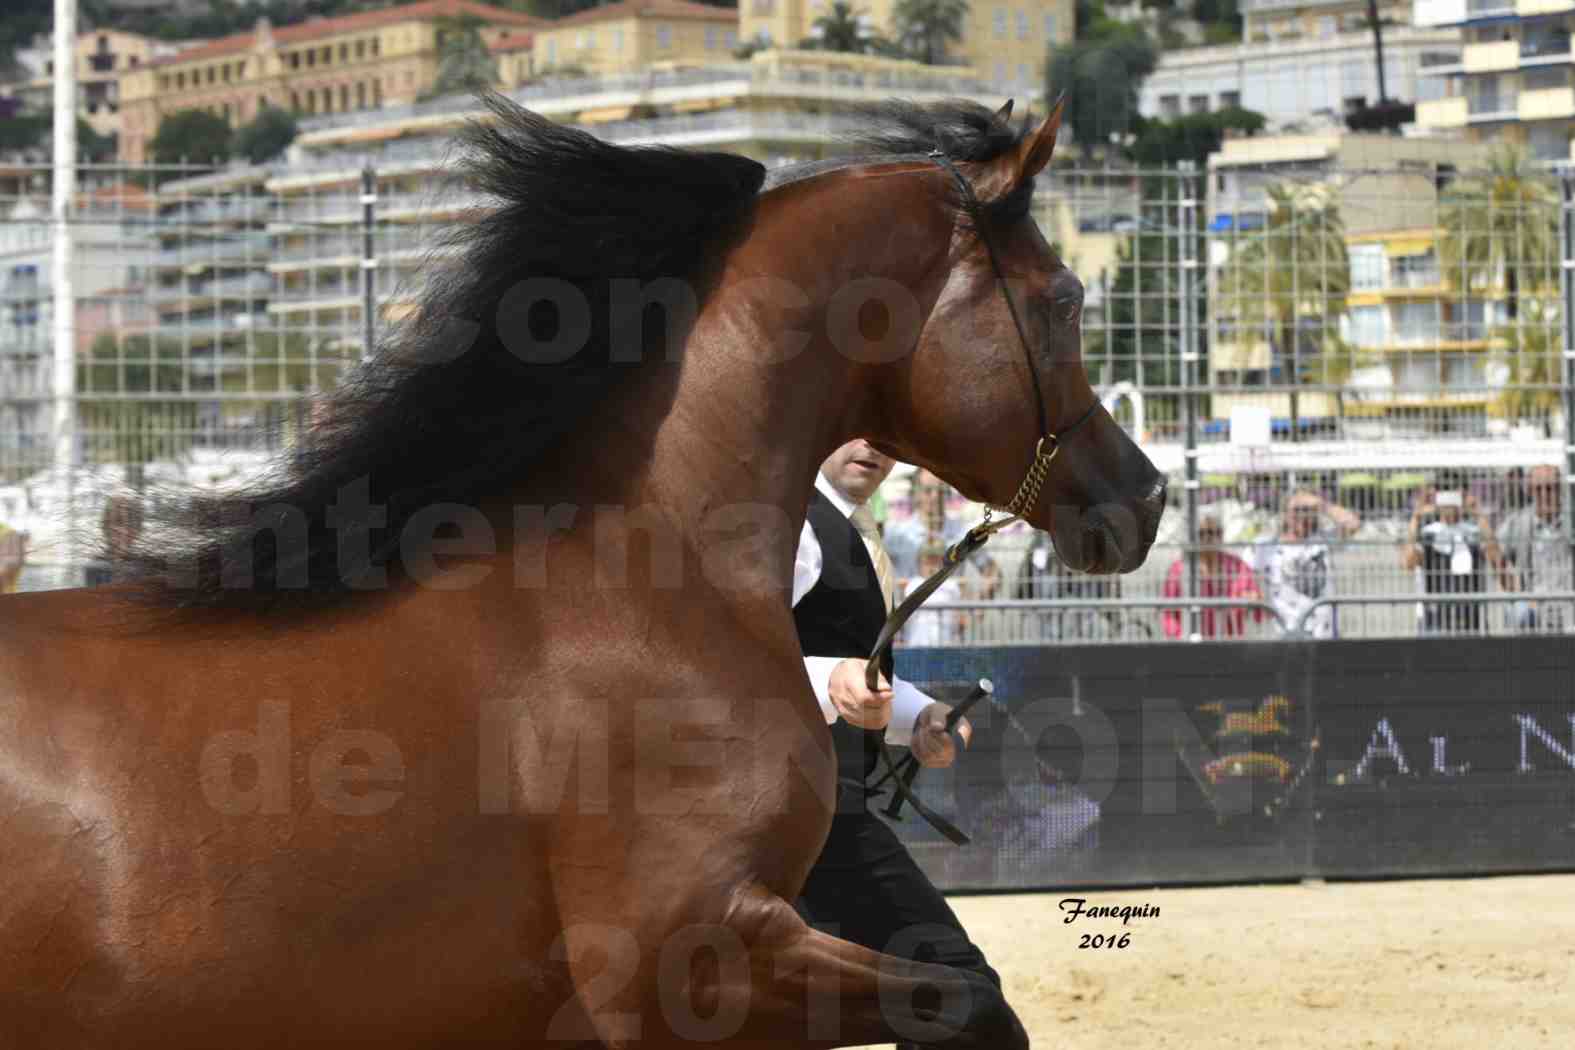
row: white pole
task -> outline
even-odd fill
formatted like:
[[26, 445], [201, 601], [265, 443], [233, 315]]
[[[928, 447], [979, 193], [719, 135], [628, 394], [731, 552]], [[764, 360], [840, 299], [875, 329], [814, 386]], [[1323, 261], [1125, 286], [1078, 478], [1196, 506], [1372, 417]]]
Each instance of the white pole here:
[[68, 571], [74, 571], [73, 558], [75, 434], [75, 342], [72, 244], [69, 212], [75, 192], [76, 131], [76, 82], [75, 53], [77, 0], [55, 0], [53, 102], [52, 232], [53, 350], [53, 463], [63, 473], [65, 526], [63, 555]]

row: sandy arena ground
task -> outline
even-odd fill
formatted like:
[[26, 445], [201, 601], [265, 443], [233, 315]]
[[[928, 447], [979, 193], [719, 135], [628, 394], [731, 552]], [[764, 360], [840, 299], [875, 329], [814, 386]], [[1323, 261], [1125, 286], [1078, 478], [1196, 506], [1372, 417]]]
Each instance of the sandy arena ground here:
[[[1003, 975], [1008, 995], [1038, 1047], [1054, 1050], [1529, 1050], [1575, 1048], [1575, 875], [1560, 876], [1160, 890], [956, 898], [953, 904], [968, 931]], [[1078, 949], [1081, 933], [1123, 933], [1121, 920], [1080, 918], [1066, 926], [1057, 902], [1075, 894], [1091, 905], [1158, 905], [1159, 917], [1129, 920], [1130, 945], [1124, 949]]]

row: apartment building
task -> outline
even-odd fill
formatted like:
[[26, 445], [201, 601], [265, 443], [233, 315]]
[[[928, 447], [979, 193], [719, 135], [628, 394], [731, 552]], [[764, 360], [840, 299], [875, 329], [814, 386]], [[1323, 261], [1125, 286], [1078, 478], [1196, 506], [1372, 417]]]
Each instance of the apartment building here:
[[[127, 73], [147, 67], [156, 60], [177, 53], [176, 45], [111, 28], [79, 34], [75, 46], [78, 112], [99, 135], [117, 136], [121, 129], [120, 79]], [[53, 105], [54, 60], [51, 44], [47, 37], [40, 37], [32, 47], [21, 49], [16, 56], [23, 76], [11, 83], [0, 86], [0, 96], [17, 98], [25, 112], [49, 113]]]
[[1463, 48], [1459, 62], [1434, 66], [1427, 71], [1437, 85], [1433, 99], [1418, 108], [1417, 124], [1428, 131], [1464, 136], [1474, 141], [1512, 143], [1525, 147], [1538, 160], [1553, 162], [1572, 160], [1571, 133], [1575, 123], [1575, 83], [1572, 78], [1571, 30], [1575, 27], [1575, 0], [1416, 0], [1415, 21], [1418, 26], [1450, 28], [1461, 33]]
[[731, 61], [738, 44], [738, 14], [734, 10], [681, 0], [624, 0], [588, 9], [551, 22], [536, 31], [535, 60], [540, 73], [570, 70], [593, 74], [625, 73], [655, 64], [695, 65]]
[[[1488, 377], [1496, 327], [1503, 319], [1504, 288], [1497, 286], [1463, 289], [1441, 272], [1439, 261], [1440, 189], [1458, 172], [1482, 166], [1488, 157], [1486, 147], [1435, 139], [1331, 132], [1228, 140], [1208, 164], [1210, 380], [1234, 392], [1213, 395], [1213, 417], [1225, 420], [1237, 404], [1265, 405], [1282, 421], [1290, 414], [1290, 394], [1284, 389], [1256, 394], [1251, 387], [1290, 383], [1292, 368], [1301, 367], [1316, 386], [1328, 370], [1319, 357], [1336, 337], [1353, 352], [1332, 367], [1349, 390], [1336, 406], [1334, 394], [1301, 393], [1298, 413], [1303, 424], [1338, 415], [1370, 419], [1373, 438], [1403, 436], [1415, 429], [1445, 427], [1457, 433], [1485, 427], [1493, 394]], [[1299, 281], [1280, 279], [1272, 287], [1283, 303], [1292, 299], [1299, 361], [1271, 327], [1232, 316], [1228, 284], [1232, 260], [1266, 238], [1277, 243], [1259, 258], [1283, 272], [1302, 258], [1288, 246], [1299, 233], [1289, 226], [1273, 231], [1270, 190], [1291, 188], [1306, 205], [1333, 204], [1338, 211], [1350, 270], [1335, 282], [1311, 266]]]
[[[963, 25], [962, 41], [952, 44], [949, 58], [972, 69], [993, 88], [1030, 98], [1043, 93], [1048, 49], [1072, 41], [1075, 29], [1074, 0], [1018, 0], [1014, 3], [972, 3]], [[828, 14], [833, 0], [739, 0], [737, 15], [739, 38], [767, 46], [792, 48], [815, 35], [814, 22]], [[872, 34], [894, 38], [893, 0], [873, 0], [852, 5]]]
[[417, 3], [274, 28], [263, 18], [252, 31], [206, 42], [128, 71], [121, 79], [122, 160], [140, 164], [163, 116], [189, 108], [207, 110], [237, 126], [252, 120], [263, 106], [270, 105], [310, 114], [351, 112], [413, 102], [435, 83], [446, 19], [464, 17], [480, 20], [482, 37], [491, 49], [512, 52], [532, 30], [546, 23], [538, 18], [466, 0], [423, 0]]
[[[1157, 70], [1142, 84], [1138, 108], [1145, 117], [1168, 118], [1238, 106], [1264, 114], [1270, 130], [1308, 131], [1340, 125], [1349, 109], [1378, 102], [1380, 94], [1372, 33], [1349, 9], [1357, 5], [1292, 4], [1279, 0], [1242, 0], [1247, 29], [1242, 44], [1182, 48], [1163, 52]], [[1436, 96], [1443, 90], [1430, 69], [1460, 62], [1460, 35], [1455, 29], [1396, 25], [1385, 29], [1385, 88], [1389, 98], [1421, 102]]]

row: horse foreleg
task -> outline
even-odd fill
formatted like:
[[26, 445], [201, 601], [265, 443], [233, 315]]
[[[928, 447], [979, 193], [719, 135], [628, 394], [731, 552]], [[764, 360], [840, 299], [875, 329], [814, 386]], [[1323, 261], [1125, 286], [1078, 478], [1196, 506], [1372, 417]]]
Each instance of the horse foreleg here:
[[[939, 1047], [987, 1047], [993, 1050], [1027, 1050], [1027, 1035], [997, 987], [978, 973], [885, 955], [810, 928], [788, 902], [759, 887], [739, 892], [726, 917], [715, 955], [703, 970], [690, 969], [691, 1005], [698, 1016], [742, 1018], [734, 1034], [722, 1037], [728, 1046], [836, 1047], [872, 1043], [906, 1042]], [[723, 943], [743, 947], [732, 959]]]

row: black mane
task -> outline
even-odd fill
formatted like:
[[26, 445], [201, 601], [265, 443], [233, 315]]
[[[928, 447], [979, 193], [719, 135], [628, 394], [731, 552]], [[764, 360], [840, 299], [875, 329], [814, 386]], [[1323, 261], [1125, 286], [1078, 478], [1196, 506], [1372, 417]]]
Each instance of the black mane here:
[[[456, 176], [497, 204], [483, 219], [459, 224], [442, 239], [452, 261], [430, 266], [418, 307], [320, 406], [320, 417], [286, 460], [244, 493], [169, 501], [151, 517], [141, 541], [113, 559], [117, 575], [145, 581], [134, 593], [164, 608], [263, 611], [287, 604], [323, 605], [394, 581], [402, 530], [419, 510], [439, 504], [478, 507], [516, 488], [552, 445], [586, 420], [609, 393], [646, 363], [682, 352], [650, 353], [654, 330], [645, 316], [635, 353], [610, 331], [612, 281], [672, 278], [703, 288], [703, 275], [750, 217], [766, 173], [758, 162], [730, 154], [613, 146], [491, 94], [483, 99], [493, 119], [470, 124], [460, 135]], [[958, 102], [926, 107], [897, 102], [875, 109], [863, 151], [880, 160], [923, 155], [939, 144], [956, 162], [989, 160], [1015, 145], [1019, 137], [980, 105]], [[517, 333], [527, 329], [548, 339], [558, 326], [554, 310], [509, 313], [507, 293], [529, 277], [573, 284], [590, 304], [591, 326], [582, 350], [562, 361], [528, 360], [518, 351]], [[810, 165], [778, 170], [773, 186], [812, 174]], [[347, 490], [370, 512], [344, 513]]]

